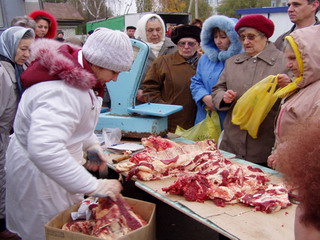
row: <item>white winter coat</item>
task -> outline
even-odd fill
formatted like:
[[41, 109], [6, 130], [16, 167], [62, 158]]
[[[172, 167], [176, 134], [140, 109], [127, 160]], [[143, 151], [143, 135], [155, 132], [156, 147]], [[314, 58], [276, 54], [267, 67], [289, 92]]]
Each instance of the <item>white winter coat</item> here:
[[[14, 124], [15, 134], [12, 138], [8, 147], [6, 167], [7, 175], [7, 192], [6, 199], [7, 225], [10, 230], [19, 234], [23, 240], [45, 240], [45, 234], [44, 225], [53, 217], [73, 204], [81, 200], [84, 193], [90, 193], [96, 190], [98, 182], [82, 165], [85, 161], [83, 157], [83, 149], [98, 142], [93, 132], [97, 122], [101, 106], [101, 99], [96, 97], [91, 89], [86, 90], [77, 88], [60, 80], [36, 83], [25, 91], [20, 102]], [[77, 72], [85, 82], [86, 78]]]
[[[84, 193], [93, 192], [97, 187], [97, 180], [81, 165], [84, 163], [82, 155], [83, 141], [95, 142], [96, 140], [92, 132], [95, 127], [99, 113], [100, 105], [92, 90], [84, 91], [68, 86], [62, 81], [52, 81], [39, 83], [26, 90], [19, 106], [14, 126], [15, 130], [15, 135], [9, 145], [7, 153], [7, 194], [6, 198], [7, 210], [7, 227], [17, 233], [25, 239], [44, 240], [44, 225], [59, 212], [82, 199]], [[33, 233], [36, 235], [30, 235], [26, 233]]]

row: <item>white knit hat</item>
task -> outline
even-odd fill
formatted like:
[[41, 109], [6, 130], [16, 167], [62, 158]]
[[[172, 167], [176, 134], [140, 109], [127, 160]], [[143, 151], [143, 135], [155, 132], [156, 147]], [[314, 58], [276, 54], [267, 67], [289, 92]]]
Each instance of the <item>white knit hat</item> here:
[[126, 34], [117, 30], [113, 30], [106, 28], [98, 28], [89, 36], [82, 49], [83, 55], [87, 61], [93, 64], [101, 67], [107, 69], [117, 72], [129, 71], [133, 61], [133, 48], [129, 38]]

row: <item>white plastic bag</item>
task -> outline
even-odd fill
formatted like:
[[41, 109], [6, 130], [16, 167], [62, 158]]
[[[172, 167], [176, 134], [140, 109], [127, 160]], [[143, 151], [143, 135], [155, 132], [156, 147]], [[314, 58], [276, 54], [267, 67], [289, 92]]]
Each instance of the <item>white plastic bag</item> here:
[[121, 129], [117, 128], [103, 128], [102, 132], [104, 139], [106, 147], [110, 147], [115, 144], [119, 144], [121, 140]]

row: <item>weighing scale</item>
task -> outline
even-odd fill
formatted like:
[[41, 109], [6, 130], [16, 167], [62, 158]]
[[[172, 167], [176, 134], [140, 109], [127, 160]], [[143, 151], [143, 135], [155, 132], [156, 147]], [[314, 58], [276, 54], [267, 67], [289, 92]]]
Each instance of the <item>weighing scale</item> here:
[[140, 138], [152, 135], [162, 136], [168, 133], [168, 116], [176, 112], [180, 111], [183, 107], [179, 105], [175, 105], [151, 103], [150, 102], [138, 105], [136, 105], [136, 96], [148, 57], [149, 53], [149, 46], [144, 42], [134, 39], [130, 39], [134, 52], [134, 61], [130, 71], [120, 73], [116, 82], [109, 82], [105, 85], [107, 86], [111, 101], [111, 108], [109, 112], [104, 112], [100, 113], [99, 120], [96, 127], [98, 131], [104, 128], [120, 128], [124, 137]]

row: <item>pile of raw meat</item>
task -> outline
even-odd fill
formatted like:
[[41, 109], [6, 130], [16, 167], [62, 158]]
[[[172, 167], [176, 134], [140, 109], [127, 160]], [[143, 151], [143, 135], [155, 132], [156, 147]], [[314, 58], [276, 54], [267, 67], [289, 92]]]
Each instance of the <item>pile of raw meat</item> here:
[[120, 172], [128, 172], [127, 179], [134, 177], [146, 181], [163, 179], [173, 177], [178, 178], [171, 186], [165, 187], [162, 190], [168, 193], [182, 195], [189, 201], [194, 201], [203, 202], [207, 200], [212, 200], [217, 206], [222, 206], [239, 203], [254, 207], [258, 211], [269, 213], [278, 211], [289, 206], [288, 191], [284, 185], [279, 185], [270, 183], [270, 177], [260, 169], [247, 165], [237, 163], [225, 158], [217, 148], [214, 140], [207, 140], [196, 142], [192, 144], [180, 145], [167, 139], [151, 136], [142, 140], [142, 144], [145, 146], [145, 150], [134, 155], [130, 158], [129, 162], [120, 163], [116, 165], [116, 169]]
[[124, 172], [128, 173], [127, 180], [134, 176], [139, 179], [145, 181], [162, 179], [176, 176], [180, 172], [193, 171], [197, 160], [197, 155], [207, 153], [214, 154], [216, 159], [225, 159], [219, 151], [218, 151], [214, 140], [208, 140], [196, 142], [193, 144], [189, 144], [181, 145], [166, 139], [160, 137], [150, 136], [150, 137], [142, 139], [142, 143], [146, 148], [142, 151], [132, 156], [129, 161], [117, 164], [116, 168], [118, 172]]
[[103, 239], [107, 239], [109, 240], [116, 239], [127, 234], [132, 231], [137, 229], [147, 224], [146, 221], [132, 211], [130, 207], [120, 195], [115, 202], [109, 198], [100, 198], [98, 204], [90, 204], [89, 208], [91, 209], [92, 213], [92, 218], [88, 220], [78, 220], [72, 221], [63, 225], [62, 229], [64, 230], [76, 232], [94, 236]]
[[276, 212], [291, 205], [288, 199], [288, 192], [285, 186], [270, 183], [270, 179], [263, 171], [258, 168], [254, 168], [248, 165], [235, 164], [225, 159], [224, 160], [210, 161], [206, 165], [205, 169], [201, 168], [195, 173], [181, 173], [177, 176], [177, 180], [170, 186], [161, 189], [168, 193], [182, 195], [189, 201], [194, 201], [203, 202], [207, 200], [211, 200], [218, 206], [224, 206], [228, 204], [233, 204], [240, 203], [254, 207], [256, 211], [260, 211], [268, 213]]

